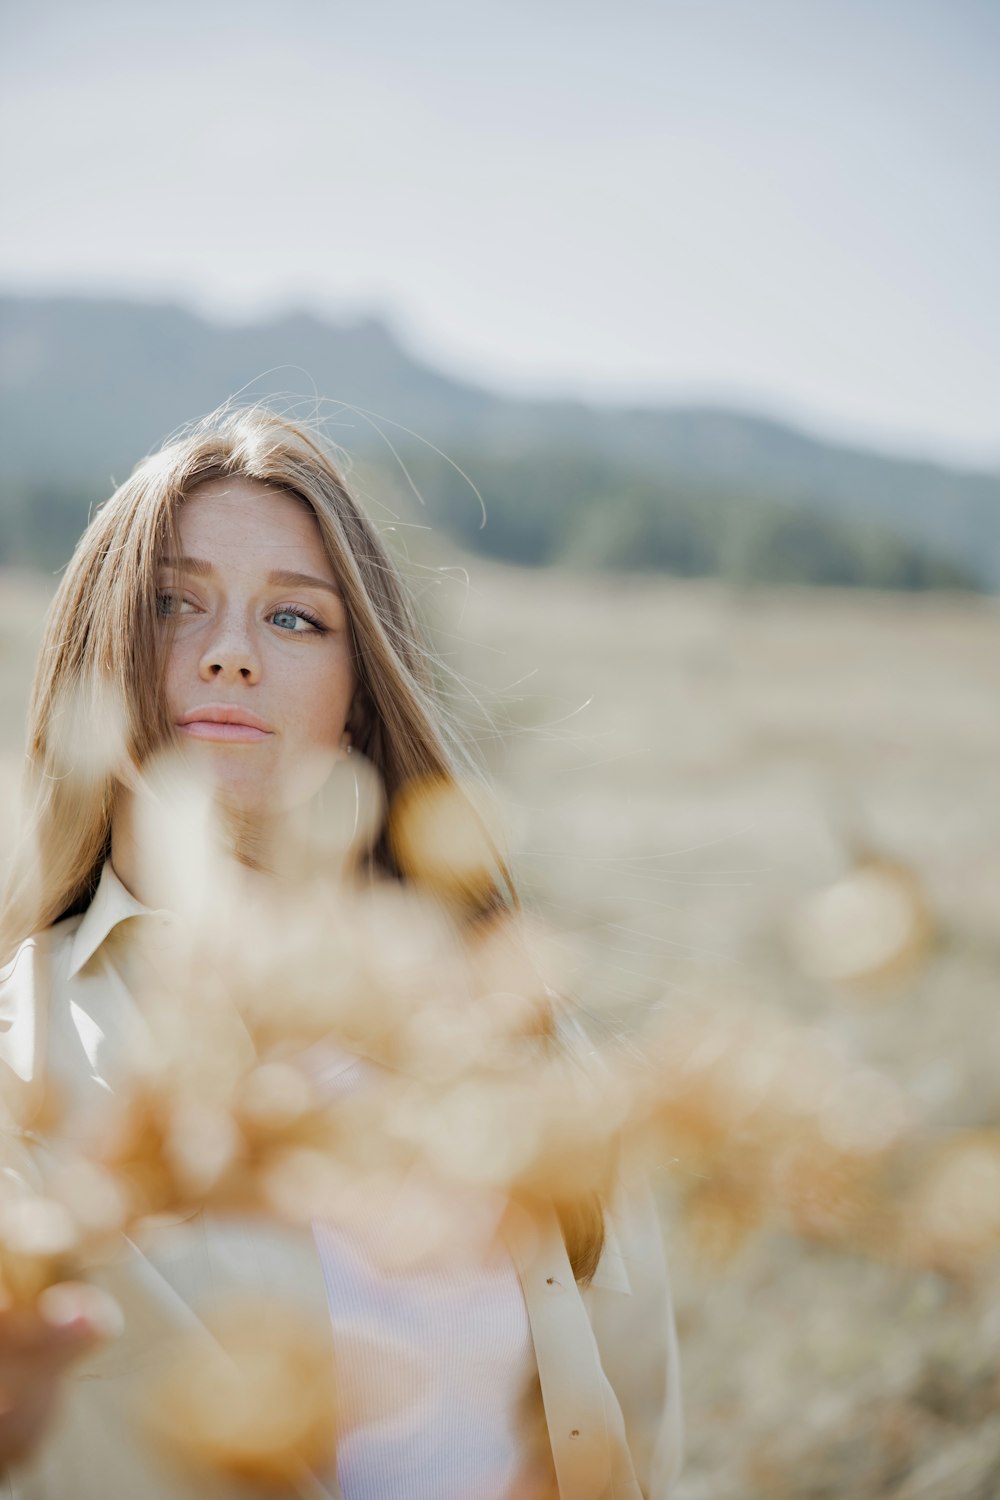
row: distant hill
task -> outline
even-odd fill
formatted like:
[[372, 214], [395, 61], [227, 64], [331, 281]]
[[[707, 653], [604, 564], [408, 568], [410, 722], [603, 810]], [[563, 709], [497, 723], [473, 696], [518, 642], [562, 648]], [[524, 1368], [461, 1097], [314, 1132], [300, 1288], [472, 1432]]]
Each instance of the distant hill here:
[[[245, 326], [217, 325], [177, 306], [67, 297], [0, 296], [0, 556], [36, 547], [23, 537], [51, 534], [53, 519], [103, 496], [168, 432], [238, 393], [309, 406], [314, 392], [324, 399], [330, 434], [364, 464], [390, 469], [388, 446], [365, 417], [334, 406], [339, 400], [381, 415], [385, 432], [420, 478], [432, 519], [466, 534], [464, 540], [524, 562], [564, 558], [598, 565], [675, 567], [676, 571], [720, 571], [733, 559], [753, 572], [772, 541], [784, 558], [778, 575], [915, 587], [972, 584], [1000, 590], [1000, 474], [966, 472], [821, 441], [783, 424], [741, 412], [703, 407], [604, 408], [575, 401], [513, 399], [458, 381], [421, 364], [374, 318], [339, 326], [302, 313]], [[456, 458], [485, 492], [491, 520], [481, 534], [476, 499], [405, 428]]]

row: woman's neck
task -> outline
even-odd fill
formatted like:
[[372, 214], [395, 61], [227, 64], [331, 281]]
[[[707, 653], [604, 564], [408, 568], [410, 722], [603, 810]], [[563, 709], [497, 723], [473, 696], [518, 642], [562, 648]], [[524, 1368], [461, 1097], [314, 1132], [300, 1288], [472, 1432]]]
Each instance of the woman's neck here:
[[[122, 787], [116, 802], [111, 829], [111, 863], [116, 876], [137, 901], [152, 908], [171, 905], [171, 864], [176, 872], [177, 860], [170, 860], [167, 850], [143, 848], [142, 821], [137, 815], [136, 795], [132, 790]], [[267, 878], [269, 867], [267, 851], [275, 830], [243, 815], [235, 815], [221, 808], [218, 819], [218, 831], [222, 836], [216, 853], [228, 852], [244, 870], [248, 882], [256, 884], [255, 878]], [[209, 829], [203, 825], [197, 832], [203, 840], [209, 836]], [[179, 848], [174, 851], [175, 856], [182, 852]], [[202, 854], [210, 852], [203, 847]]]
[[143, 866], [136, 838], [134, 795], [131, 791], [121, 788], [117, 799], [111, 827], [111, 863], [116, 876], [135, 899], [148, 906], [155, 907], [158, 903], [152, 890], [148, 872]]

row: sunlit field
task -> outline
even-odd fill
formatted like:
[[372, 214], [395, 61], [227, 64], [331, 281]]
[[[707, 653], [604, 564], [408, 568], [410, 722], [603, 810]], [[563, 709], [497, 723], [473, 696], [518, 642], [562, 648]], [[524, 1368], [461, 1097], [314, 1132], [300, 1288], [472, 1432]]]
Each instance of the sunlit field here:
[[[999, 603], [991, 600], [806, 591], [737, 593], [719, 585], [505, 570], [476, 562], [469, 572], [430, 573], [416, 583], [457, 714], [474, 735], [498, 788], [523, 897], [551, 929], [560, 986], [575, 996], [596, 1039], [641, 1038], [656, 1022], [726, 1001], [818, 1027], [853, 1066], [874, 1066], [895, 1080], [915, 1117], [934, 1133], [1000, 1125], [1000, 935], [1000, 780]], [[685, 1167], [665, 1160], [656, 1167], [682, 1340], [688, 1457], [678, 1500], [869, 1500], [983, 1500], [1000, 1492], [1000, 1393], [995, 1352], [1000, 1331], [1000, 1278], [993, 1263], [963, 1277], [900, 1268], [881, 1258], [768, 1228], [745, 1236], [689, 1213]], [[852, 982], [804, 958], [796, 924], [809, 901], [871, 855], [908, 870], [930, 914], [927, 950], [879, 983]], [[31, 668], [50, 582], [0, 572], [0, 835], [10, 834]]]

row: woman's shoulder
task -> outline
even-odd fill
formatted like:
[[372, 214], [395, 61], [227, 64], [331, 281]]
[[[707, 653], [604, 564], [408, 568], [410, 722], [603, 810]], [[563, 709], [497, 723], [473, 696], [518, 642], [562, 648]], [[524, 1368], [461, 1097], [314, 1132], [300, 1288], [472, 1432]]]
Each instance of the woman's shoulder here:
[[82, 914], [78, 913], [66, 917], [46, 928], [42, 928], [26, 937], [19, 943], [12, 956], [0, 966], [0, 995], [5, 996], [19, 992], [36, 969], [40, 961], [54, 962], [63, 954], [69, 952], [77, 930], [82, 920]]
[[42, 1027], [39, 1013], [40, 998], [55, 976], [67, 965], [80, 916], [75, 914], [24, 938], [12, 956], [0, 969], [0, 1063], [25, 1084], [38, 1077]]

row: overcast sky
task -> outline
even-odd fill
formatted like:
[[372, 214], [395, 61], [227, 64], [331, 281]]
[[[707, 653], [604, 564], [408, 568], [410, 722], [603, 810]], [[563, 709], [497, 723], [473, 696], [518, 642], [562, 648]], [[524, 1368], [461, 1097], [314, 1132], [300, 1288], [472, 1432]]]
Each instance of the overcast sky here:
[[5, 225], [0, 246], [0, 289], [64, 289], [178, 297], [219, 317], [247, 317], [295, 303], [335, 316], [380, 310], [420, 357], [502, 389], [576, 393], [612, 400], [723, 400], [800, 420], [818, 432], [973, 463], [1000, 465], [1000, 5], [993, 0], [592, 0], [276, 0], [58, 3], [0, 2], [0, 145]]

